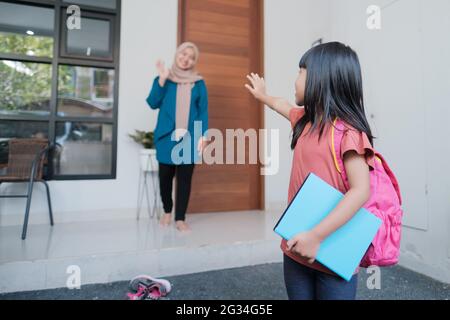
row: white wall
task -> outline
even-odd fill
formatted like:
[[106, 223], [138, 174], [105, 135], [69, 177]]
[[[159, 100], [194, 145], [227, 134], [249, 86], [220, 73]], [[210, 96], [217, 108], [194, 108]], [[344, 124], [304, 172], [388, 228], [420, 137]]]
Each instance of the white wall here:
[[450, 153], [450, 128], [448, 124], [450, 117], [450, 43], [448, 36], [450, 29], [450, 2], [446, 0], [401, 0], [394, 3], [390, 0], [378, 1], [379, 6], [383, 7], [381, 15], [382, 28], [378, 31], [371, 31], [366, 28], [366, 8], [374, 2], [370, 0], [341, 0], [331, 2], [331, 40], [338, 40], [349, 44], [359, 53], [364, 74], [366, 100], [369, 114], [375, 117], [370, 121], [377, 137], [376, 147], [385, 155], [397, 176], [402, 190], [405, 210], [401, 260], [403, 265], [443, 281], [450, 282], [450, 172], [448, 168]]
[[[327, 38], [329, 34], [329, 5], [328, 1], [296, 0], [285, 0], [279, 1], [265, 0], [264, 4], [265, 8], [265, 77], [269, 94], [289, 99], [291, 103], [295, 104], [295, 90], [294, 85], [298, 72], [298, 66], [302, 54], [308, 50], [313, 42], [320, 38]], [[292, 159], [292, 153], [290, 149], [291, 136], [292, 132], [289, 122], [266, 107], [265, 114], [265, 124], [267, 129], [280, 129], [280, 169], [278, 174], [265, 177], [265, 195], [267, 208], [275, 208], [284, 210], [287, 204], [287, 193], [289, 182]]]
[[[120, 68], [118, 145], [117, 162], [117, 179], [100, 181], [54, 181], [50, 182], [53, 206], [56, 223], [67, 221], [107, 219], [126, 216], [135, 214], [137, 195], [139, 146], [129, 139], [127, 133], [133, 133], [134, 129], [153, 130], [156, 120], [156, 113], [151, 111], [147, 106], [145, 101], [156, 73], [154, 65], [158, 57], [170, 62], [176, 47], [178, 0], [123, 0], [122, 5], [121, 49]], [[22, 223], [25, 205], [25, 200], [8, 199], [0, 201], [0, 225], [6, 225]], [[37, 186], [34, 192], [30, 217], [30, 223], [47, 223], [47, 205], [43, 186]], [[8, 186], [1, 185], [2, 192], [15, 193], [25, 192], [24, 186], [15, 185]]]

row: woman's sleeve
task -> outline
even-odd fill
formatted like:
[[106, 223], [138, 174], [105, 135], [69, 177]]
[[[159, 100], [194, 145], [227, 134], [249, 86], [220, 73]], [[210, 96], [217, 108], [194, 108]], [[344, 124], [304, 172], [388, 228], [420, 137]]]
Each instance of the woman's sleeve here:
[[208, 93], [206, 85], [204, 81], [200, 81], [200, 92], [199, 105], [200, 119], [202, 123], [202, 135], [205, 136], [205, 134], [209, 127], [208, 110]]
[[161, 107], [161, 104], [166, 92], [166, 85], [163, 87], [160, 86], [159, 81], [159, 76], [155, 78], [151, 91], [147, 99], [146, 100], [149, 106], [153, 109], [157, 109]]
[[369, 165], [370, 169], [374, 169], [375, 165], [374, 163], [375, 159], [375, 152], [372, 146], [366, 133], [357, 131], [357, 130], [352, 128], [345, 131], [341, 142], [341, 159], [344, 159], [345, 152], [354, 151], [361, 155], [365, 156], [366, 162]]

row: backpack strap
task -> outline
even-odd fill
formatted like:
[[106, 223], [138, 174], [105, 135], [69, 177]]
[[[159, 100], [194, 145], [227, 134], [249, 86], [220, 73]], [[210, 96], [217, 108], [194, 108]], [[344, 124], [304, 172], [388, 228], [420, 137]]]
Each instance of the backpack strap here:
[[[345, 129], [344, 123], [340, 120], [336, 119], [333, 123], [331, 130], [331, 147], [333, 156], [334, 164], [337, 170], [341, 176], [346, 189], [349, 190], [348, 180], [346, 175], [345, 168], [341, 154], [341, 144], [343, 136]], [[393, 185], [398, 197], [401, 206], [402, 200], [399, 184], [394, 174], [381, 154], [374, 150], [375, 161], [382, 165], [386, 173], [389, 177]]]
[[381, 154], [375, 151], [375, 156], [377, 160], [381, 163], [384, 169], [384, 170], [390, 179], [397, 195], [399, 200], [400, 205], [402, 205], [402, 198], [398, 181], [396, 177], [386, 161], [385, 160]]
[[341, 176], [345, 187], [348, 191], [349, 187], [348, 182], [342, 157], [341, 156], [341, 144], [345, 128], [343, 123], [340, 119], [335, 119], [332, 125], [331, 132], [331, 148], [335, 167]]
[[336, 127], [338, 120], [337, 118], [333, 123], [331, 133], [331, 141], [332, 153], [335, 167], [337, 171], [341, 174], [342, 172], [340, 165], [338, 161], [338, 157], [339, 153], [338, 154], [337, 149], [340, 149], [340, 147], [336, 148], [336, 141], [338, 141], [342, 139], [336, 139]]

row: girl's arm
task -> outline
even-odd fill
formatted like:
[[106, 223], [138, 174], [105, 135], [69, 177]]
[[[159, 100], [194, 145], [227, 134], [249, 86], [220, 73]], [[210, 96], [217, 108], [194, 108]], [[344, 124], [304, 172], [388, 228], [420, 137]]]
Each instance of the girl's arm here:
[[314, 263], [321, 242], [351, 219], [356, 213], [368, 200], [370, 196], [370, 181], [369, 168], [363, 155], [359, 155], [356, 151], [349, 151], [344, 154], [344, 165], [348, 177], [350, 188], [343, 198], [332, 212], [320, 223], [310, 231], [298, 235], [287, 242], [287, 249], [308, 259], [310, 263]]
[[246, 84], [245, 86], [255, 98], [283, 116], [287, 119], [289, 119], [289, 114], [292, 108], [296, 108], [290, 104], [286, 99], [274, 97], [267, 95], [265, 83], [264, 78], [262, 78], [257, 74], [251, 73], [251, 75], [247, 75], [248, 80], [251, 82], [252, 86]]

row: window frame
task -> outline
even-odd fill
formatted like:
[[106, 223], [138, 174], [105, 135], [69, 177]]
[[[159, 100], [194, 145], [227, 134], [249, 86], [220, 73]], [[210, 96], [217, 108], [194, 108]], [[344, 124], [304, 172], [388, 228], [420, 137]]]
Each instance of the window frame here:
[[[103, 7], [98, 7], [89, 5], [81, 4], [74, 3], [70, 1], [66, 2], [62, 0], [60, 0], [61, 6], [65, 7], [69, 7], [71, 5], [76, 5], [80, 7], [82, 11], [86, 11], [104, 13], [108, 13], [113, 14], [117, 12], [120, 7], [120, 1], [122, 0], [116, 0], [116, 9], [105, 8]], [[45, 1], [47, 0], [42, 0]]]
[[67, 52], [67, 42], [68, 30], [64, 26], [64, 22], [67, 21], [67, 7], [62, 6], [61, 15], [62, 15], [61, 22], [62, 20], [61, 31], [62, 29], [60, 48], [60, 57], [72, 59], [92, 60], [96, 60], [108, 62], [113, 62], [115, 57], [114, 54], [115, 42], [114, 44], [115, 17], [109, 15], [101, 14], [93, 12], [82, 13], [82, 17], [90, 19], [108, 21], [110, 26], [109, 31], [109, 55], [106, 57], [95, 57], [97, 56], [88, 57], [80, 55], [72, 54]]
[[[49, 163], [49, 179], [54, 180], [105, 180], [116, 179], [117, 175], [117, 148], [119, 87], [120, 65], [120, 36], [121, 14], [121, 0], [116, 0], [116, 10], [76, 4], [80, 7], [82, 16], [105, 17], [111, 19], [110, 44], [112, 48], [112, 60], [78, 57], [72, 55], [64, 56], [62, 54], [61, 48], [64, 43], [64, 36], [66, 9], [73, 3], [67, 3], [60, 0], [0, 0], [4, 2], [27, 5], [39, 7], [52, 8], [55, 10], [54, 19], [53, 57], [37, 57], [20, 54], [0, 53], [0, 60], [6, 60], [52, 64], [52, 77], [50, 107], [50, 113], [48, 116], [28, 115], [0, 115], [0, 120], [48, 122], [48, 140], [55, 143], [56, 137], [56, 124], [62, 122], [82, 122], [104, 124], [112, 125], [111, 164], [111, 174], [69, 175], [55, 175], [53, 168], [53, 158]], [[97, 68], [113, 69], [115, 73], [114, 83], [113, 104], [113, 118], [91, 117], [58, 116], [57, 112], [58, 102], [58, 87], [59, 65], [66, 65]]]

